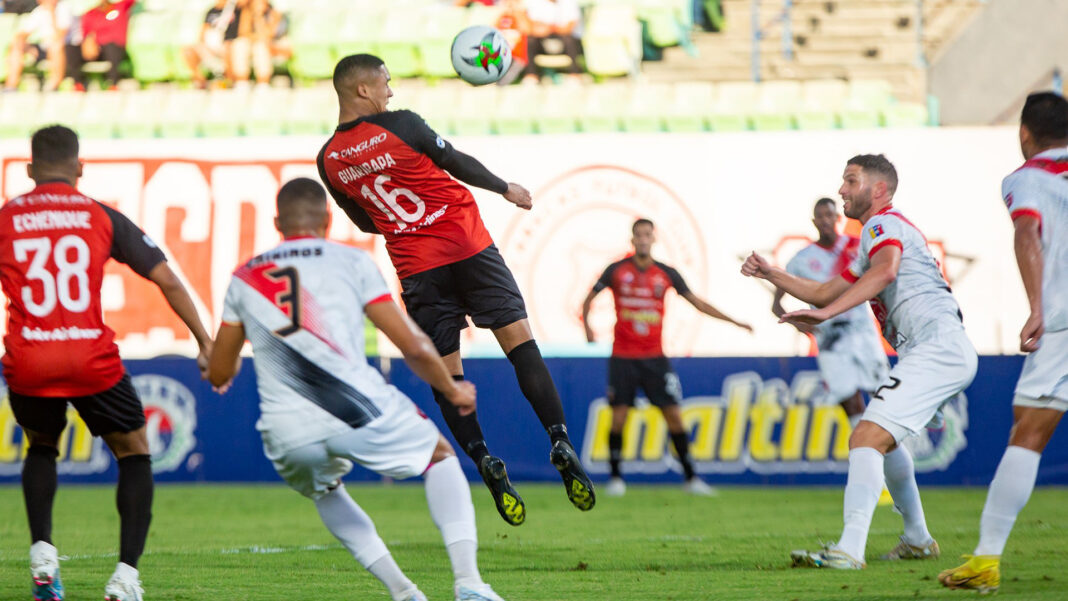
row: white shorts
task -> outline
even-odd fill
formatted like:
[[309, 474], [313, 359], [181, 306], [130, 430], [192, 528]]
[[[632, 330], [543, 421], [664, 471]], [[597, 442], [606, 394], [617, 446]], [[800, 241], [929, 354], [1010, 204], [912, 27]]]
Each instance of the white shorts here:
[[820, 374], [826, 388], [826, 400], [835, 405], [852, 396], [859, 390], [873, 392], [886, 378], [889, 368], [886, 356], [872, 327], [869, 324], [867, 332], [849, 328], [826, 349], [821, 349], [816, 359]]
[[397, 479], [404, 479], [421, 474], [428, 466], [441, 435], [434, 424], [408, 400], [400, 405], [400, 409], [386, 414], [363, 426], [318, 442], [293, 449], [274, 457], [265, 444], [264, 449], [279, 475], [295, 490], [305, 496], [316, 499], [327, 493], [330, 487], [350, 471], [354, 462], [379, 474]]
[[1027, 356], [1015, 390], [1014, 406], [1018, 406], [1055, 409], [1062, 412], [1068, 411], [1068, 329], [1055, 332], [1046, 332], [1040, 339], [1040, 348]]
[[889, 432], [897, 442], [922, 431], [943, 404], [964, 390], [973, 381], [977, 367], [977, 352], [962, 329], [945, 331], [931, 340], [918, 342], [901, 355], [896, 365], [891, 369], [887, 378], [873, 395], [861, 419], [877, 424]]

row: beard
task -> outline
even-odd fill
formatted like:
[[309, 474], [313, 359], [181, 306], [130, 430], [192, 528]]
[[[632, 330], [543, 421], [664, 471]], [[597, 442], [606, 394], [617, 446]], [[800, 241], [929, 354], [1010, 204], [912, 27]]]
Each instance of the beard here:
[[843, 207], [843, 211], [846, 216], [853, 219], [858, 219], [871, 207], [871, 195], [870, 190], [853, 198]]

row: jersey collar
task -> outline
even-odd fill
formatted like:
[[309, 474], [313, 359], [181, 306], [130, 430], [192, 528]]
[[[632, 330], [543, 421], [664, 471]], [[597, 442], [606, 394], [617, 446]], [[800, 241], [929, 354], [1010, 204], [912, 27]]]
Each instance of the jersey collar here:
[[884, 214], [890, 212], [894, 210], [894, 208], [892, 204], [890, 204], [874, 214], [873, 213], [873, 218], [874, 216]]
[[49, 180], [38, 184], [31, 193], [61, 193], [77, 192], [76, 188], [67, 182], [62, 180]]

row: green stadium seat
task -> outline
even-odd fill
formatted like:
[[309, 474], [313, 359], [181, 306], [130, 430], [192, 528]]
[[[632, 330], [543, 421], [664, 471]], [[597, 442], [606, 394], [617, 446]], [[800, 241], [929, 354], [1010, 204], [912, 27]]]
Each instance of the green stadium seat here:
[[633, 86], [627, 94], [628, 98], [622, 117], [622, 127], [625, 132], [646, 133], [665, 131], [664, 116], [668, 111], [673, 91], [670, 85], [664, 84], [646, 84]]
[[929, 117], [927, 107], [921, 103], [902, 102], [890, 105], [882, 110], [883, 121], [886, 127], [923, 127], [929, 125]]
[[455, 108], [459, 102], [459, 87], [440, 85], [425, 88], [419, 93], [413, 109], [426, 121], [433, 130], [443, 135], [453, 133], [452, 124]]
[[751, 128], [750, 115], [757, 105], [759, 97], [759, 84], [749, 81], [734, 81], [719, 83], [716, 103], [712, 112], [709, 116], [709, 126], [714, 131], [743, 131]]
[[251, 136], [278, 136], [283, 134], [285, 130], [284, 116], [290, 106], [292, 93], [288, 88], [268, 88], [258, 87], [253, 90], [248, 99], [247, 110], [243, 119], [245, 134]]
[[346, 56], [362, 53], [378, 54], [376, 38], [380, 29], [384, 15], [379, 7], [367, 7], [359, 9], [354, 7], [339, 13], [342, 19], [341, 26], [337, 33], [334, 46], [335, 58], [339, 60]]
[[35, 123], [30, 117], [36, 113], [41, 102], [41, 94], [34, 92], [5, 93], [0, 104], [0, 139], [27, 139], [34, 129]]
[[193, 76], [183, 55], [186, 48], [198, 44], [203, 27], [204, 16], [208, 8], [202, 10], [193, 10], [187, 9], [179, 11], [174, 11], [167, 13], [168, 18], [172, 20], [174, 29], [168, 40], [169, 46], [169, 56], [175, 79], [182, 81], [188, 81]]
[[676, 46], [687, 40], [687, 35], [683, 24], [679, 22], [675, 7], [662, 4], [642, 4], [637, 11], [637, 18], [645, 24], [645, 30], [646, 38], [655, 46], [661, 48]]
[[560, 86], [543, 86], [542, 97], [534, 118], [535, 127], [538, 132], [547, 134], [562, 133], [572, 133], [578, 131], [580, 126], [579, 121], [583, 104], [583, 99], [587, 91], [583, 86], [569, 84]]
[[894, 100], [892, 86], [888, 81], [879, 79], [853, 79], [848, 82], [849, 92], [847, 101], [852, 107], [880, 110], [892, 104]]
[[292, 91], [290, 104], [287, 112], [284, 117], [285, 125], [285, 131], [294, 135], [323, 135], [333, 130], [337, 124], [338, 108], [334, 91], [329, 86], [317, 86], [309, 88], [297, 88]]
[[423, 11], [423, 20], [418, 39], [418, 48], [422, 61], [423, 75], [430, 77], [456, 77], [451, 61], [451, 47], [453, 39], [464, 27], [467, 16], [466, 9], [450, 6], [440, 6], [430, 10]]
[[613, 4], [599, 5], [591, 7], [582, 39], [586, 70], [597, 77], [621, 76], [636, 73], [642, 52], [641, 35], [641, 27], [633, 7]]
[[838, 113], [838, 118], [843, 129], [860, 129], [877, 128], [882, 126], [882, 122], [879, 110], [862, 107], [847, 107], [842, 109]]
[[715, 93], [714, 85], [710, 82], [682, 82], [675, 85], [673, 96], [664, 115], [665, 128], [669, 131], [683, 133], [705, 131], [708, 127], [708, 115], [711, 111], [714, 103]]
[[580, 129], [584, 132], [611, 132], [620, 131], [622, 118], [625, 108], [626, 99], [623, 86], [611, 84], [603, 84], [586, 88], [586, 95], [579, 118]]
[[466, 9], [466, 21], [464, 26], [482, 25], [495, 26], [502, 11], [501, 6], [487, 6], [477, 3], [472, 3]]
[[245, 117], [249, 109], [250, 90], [245, 89], [225, 89], [213, 90], [207, 94], [204, 110], [199, 115], [199, 130], [206, 137], [235, 137], [243, 134]]
[[161, 108], [166, 106], [166, 94], [156, 88], [126, 93], [123, 99], [121, 118], [116, 125], [116, 133], [121, 138], [149, 138], [156, 137], [159, 133], [159, 127]]
[[132, 66], [134, 79], [144, 82], [164, 81], [174, 77], [174, 53], [172, 39], [167, 33], [174, 26], [172, 16], [164, 13], [143, 13], [132, 15], [129, 22], [127, 49]]
[[423, 69], [420, 53], [413, 33], [419, 31], [421, 14], [417, 11], [400, 10], [394, 6], [385, 16], [381, 27], [380, 34], [376, 40], [380, 58], [384, 61], [393, 77], [413, 77], [421, 74]]
[[521, 135], [534, 133], [535, 127], [533, 115], [540, 107], [538, 86], [521, 85], [505, 86], [501, 91], [493, 116], [494, 128], [496, 132], [502, 135]]
[[178, 90], [170, 92], [160, 114], [159, 124], [160, 135], [165, 138], [190, 138], [197, 137], [200, 133], [199, 125], [195, 117], [202, 114], [205, 107], [207, 96], [205, 92], [197, 90]]
[[119, 120], [123, 115], [123, 93], [115, 91], [89, 91], [85, 95], [81, 110], [77, 117], [77, 128], [80, 136], [88, 138], [111, 138], [117, 136], [117, 125]]
[[499, 86], [490, 85], [478, 87], [464, 86], [459, 93], [459, 102], [453, 108], [453, 131], [458, 135], [487, 135], [492, 133], [491, 115], [498, 103]]
[[763, 131], [792, 129], [795, 127], [793, 114], [800, 108], [801, 96], [801, 83], [793, 80], [781, 80], [762, 83], [759, 88], [759, 98], [756, 111], [751, 114], [754, 129]]
[[336, 63], [335, 45], [341, 42], [343, 38], [333, 36], [335, 31], [339, 31], [338, 23], [346, 24], [340, 30], [351, 34], [351, 23], [342, 13], [322, 11], [306, 8], [300, 12], [293, 13], [288, 37], [292, 46], [293, 53], [289, 63], [289, 70], [294, 79], [305, 80], [327, 79], [331, 77]]
[[815, 129], [831, 129], [839, 126], [838, 117], [838, 111], [844, 106], [848, 93], [848, 85], [844, 80], [836, 79], [821, 79], [817, 80], [808, 80], [802, 83], [802, 106], [795, 114], [796, 122], [798, 129], [810, 130]]
[[84, 99], [84, 94], [60, 92], [49, 92], [41, 95], [41, 101], [39, 107], [28, 115], [34, 129], [44, 126], [58, 124], [64, 125], [77, 129], [75, 121], [81, 110]]

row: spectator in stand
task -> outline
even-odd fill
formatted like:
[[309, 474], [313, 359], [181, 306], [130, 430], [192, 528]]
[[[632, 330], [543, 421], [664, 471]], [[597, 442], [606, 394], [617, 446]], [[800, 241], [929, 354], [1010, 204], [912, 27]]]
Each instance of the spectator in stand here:
[[35, 8], [37, 4], [36, 0], [0, 0], [0, 12], [22, 14], [31, 12]]
[[120, 75], [119, 70], [120, 64], [125, 57], [128, 26], [130, 15], [137, 0], [104, 0], [81, 15], [81, 44], [67, 46], [67, 75], [75, 80], [75, 90], [84, 91], [86, 83], [82, 68], [85, 62], [98, 60], [108, 62], [110, 66], [107, 80], [109, 89], [116, 89]]
[[509, 70], [497, 84], [501, 85], [509, 85], [523, 73], [529, 61], [527, 46], [527, 39], [531, 26], [523, 0], [502, 0], [502, 11], [495, 25], [510, 45], [512, 50], [512, 62]]
[[39, 0], [38, 6], [22, 19], [12, 42], [8, 58], [5, 90], [15, 90], [19, 85], [27, 56], [32, 58], [34, 65], [47, 58], [49, 70], [44, 89], [50, 91], [57, 89], [65, 74], [65, 45], [73, 20], [73, 14], [66, 0]]
[[284, 14], [273, 7], [268, 0], [250, 0], [240, 16], [238, 32], [238, 37], [233, 43], [233, 69], [237, 80], [249, 80], [250, 70], [254, 70], [257, 83], [268, 84], [274, 71], [274, 57], [289, 58], [291, 49], [285, 37], [288, 29], [288, 19]]
[[[581, 52], [580, 36], [582, 31], [581, 14], [577, 0], [526, 0], [527, 15], [531, 23], [531, 28], [527, 42], [527, 52], [529, 60], [526, 68], [525, 79], [529, 81], [536, 81], [540, 78], [536, 59], [540, 54], [564, 54], [571, 59], [567, 71], [572, 79], [578, 79], [582, 71], [578, 63], [578, 57]], [[546, 42], [561, 46], [562, 52], [550, 52]]]
[[[214, 73], [221, 74], [232, 82], [242, 78], [234, 75], [233, 43], [238, 37], [241, 13], [248, 0], [218, 0], [215, 6], [207, 12], [199, 41], [196, 45], [185, 48], [183, 54], [187, 64], [192, 72], [192, 82], [198, 88], [206, 87], [206, 76], [200, 67], [205, 66]], [[242, 79], [248, 80], [248, 71], [246, 70]]]

